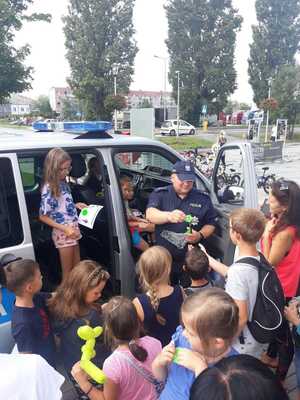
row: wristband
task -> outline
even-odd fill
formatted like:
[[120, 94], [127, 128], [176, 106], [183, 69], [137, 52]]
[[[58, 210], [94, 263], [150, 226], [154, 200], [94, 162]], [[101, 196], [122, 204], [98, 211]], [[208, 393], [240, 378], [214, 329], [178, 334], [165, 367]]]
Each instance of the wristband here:
[[197, 232], [201, 235], [200, 236], [199, 242], [203, 240], [204, 238], [205, 240], [205, 238], [202, 232], [200, 231]]
[[93, 388], [94, 387], [92, 383], [88, 391], [84, 393], [86, 394], [84, 395], [89, 395]]

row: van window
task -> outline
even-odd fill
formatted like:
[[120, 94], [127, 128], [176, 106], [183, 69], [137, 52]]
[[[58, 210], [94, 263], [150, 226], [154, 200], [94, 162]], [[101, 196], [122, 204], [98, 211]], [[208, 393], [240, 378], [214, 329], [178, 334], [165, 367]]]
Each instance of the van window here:
[[10, 159], [6, 158], [1, 158], [0, 161], [0, 248], [3, 248], [18, 245], [23, 241], [23, 233], [18, 201], [12, 167]]
[[25, 191], [33, 189], [38, 184], [35, 180], [35, 173], [34, 158], [32, 157], [28, 157], [24, 158], [19, 158], [19, 164], [22, 180], [23, 186]]

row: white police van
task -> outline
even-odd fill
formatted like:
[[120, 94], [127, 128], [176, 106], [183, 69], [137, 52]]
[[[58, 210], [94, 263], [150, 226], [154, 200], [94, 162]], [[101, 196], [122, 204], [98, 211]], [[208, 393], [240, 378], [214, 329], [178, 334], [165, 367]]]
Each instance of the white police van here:
[[[149, 195], [155, 188], [170, 184], [170, 177], [173, 164], [183, 157], [166, 145], [157, 141], [138, 137], [127, 137], [97, 132], [80, 133], [58, 132], [35, 132], [24, 130], [1, 129], [0, 134], [0, 264], [13, 257], [32, 258], [39, 262], [44, 278], [46, 289], [50, 290], [59, 282], [59, 257], [51, 239], [51, 230], [39, 221], [40, 186], [42, 181], [43, 162], [48, 151], [54, 147], [61, 147], [69, 153], [72, 159], [72, 168], [70, 175], [72, 193], [75, 201], [82, 201], [88, 204], [101, 204], [103, 208], [98, 215], [93, 229], [81, 228], [83, 237], [80, 242], [81, 258], [90, 258], [105, 266], [112, 276], [107, 289], [112, 293], [121, 293], [131, 297], [135, 290], [135, 263], [138, 256], [133, 248], [119, 182], [120, 175], [125, 174], [131, 177], [135, 188], [135, 198], [133, 206], [144, 213]], [[217, 157], [212, 183], [198, 172], [196, 186], [210, 196], [219, 215], [219, 222], [214, 234], [206, 241], [205, 246], [210, 253], [228, 264], [232, 262], [235, 249], [229, 238], [229, 229], [228, 216], [234, 207], [258, 207], [258, 201], [254, 163], [250, 143], [230, 143], [222, 147]], [[226, 163], [235, 167], [241, 177], [244, 187], [231, 190], [227, 187], [220, 189], [215, 182], [222, 163], [220, 158], [225, 154]], [[102, 196], [98, 196], [84, 185], [84, 178], [87, 174], [87, 162], [92, 157], [97, 157], [101, 167], [103, 190]], [[0, 305], [0, 352], [8, 349], [9, 343], [4, 338], [9, 329], [9, 311], [4, 299]]]

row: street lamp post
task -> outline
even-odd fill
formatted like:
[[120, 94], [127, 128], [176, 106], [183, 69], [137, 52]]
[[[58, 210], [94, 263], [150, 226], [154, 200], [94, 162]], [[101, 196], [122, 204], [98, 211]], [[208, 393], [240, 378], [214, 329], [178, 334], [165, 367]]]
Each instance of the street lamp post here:
[[[269, 112], [269, 108], [268, 106], [267, 112], [266, 123], [265, 138], [265, 142], [267, 142], [268, 138], [269, 119], [269, 115], [270, 111]], [[270, 99], [271, 95], [271, 88], [272, 78], [269, 78], [268, 81], [268, 99]]]
[[164, 67], [163, 72], [164, 80], [164, 84], [163, 101], [164, 118], [164, 122], [165, 121], [167, 117], [166, 116], [166, 98], [167, 74], [167, 63], [168, 57], [163, 57], [155, 55], [153, 56], [158, 59], [163, 60]]
[[[117, 94], [117, 78], [119, 67], [120, 66], [116, 63], [115, 62], [112, 66], [112, 71], [114, 79], [114, 96], [118, 95]], [[114, 113], [114, 122], [115, 132], [118, 128], [117, 123], [117, 111], [115, 108]]]
[[179, 136], [179, 125], [180, 101], [180, 71], [177, 70], [176, 72], [177, 76], [177, 136]]

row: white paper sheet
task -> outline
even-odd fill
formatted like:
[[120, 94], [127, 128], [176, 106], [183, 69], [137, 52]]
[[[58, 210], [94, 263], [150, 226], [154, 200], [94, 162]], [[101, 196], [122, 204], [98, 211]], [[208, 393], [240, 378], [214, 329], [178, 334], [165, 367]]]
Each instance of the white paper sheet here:
[[78, 221], [79, 223], [80, 224], [89, 228], [92, 229], [94, 225], [96, 217], [103, 207], [104, 206], [96, 205], [89, 205], [89, 206], [81, 210]]

